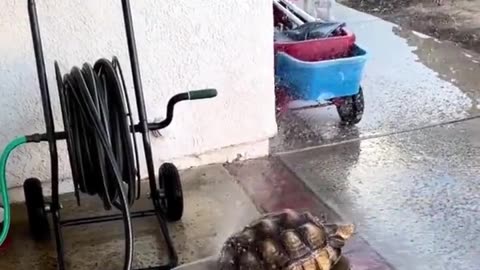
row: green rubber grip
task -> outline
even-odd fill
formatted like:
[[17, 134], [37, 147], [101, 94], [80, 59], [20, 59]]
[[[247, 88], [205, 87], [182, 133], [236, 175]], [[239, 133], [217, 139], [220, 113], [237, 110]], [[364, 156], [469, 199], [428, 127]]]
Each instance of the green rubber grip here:
[[201, 99], [212, 98], [216, 96], [217, 96], [217, 90], [215, 89], [205, 89], [201, 90], [197, 90], [189, 91], [188, 93], [190, 101], [191, 100]]

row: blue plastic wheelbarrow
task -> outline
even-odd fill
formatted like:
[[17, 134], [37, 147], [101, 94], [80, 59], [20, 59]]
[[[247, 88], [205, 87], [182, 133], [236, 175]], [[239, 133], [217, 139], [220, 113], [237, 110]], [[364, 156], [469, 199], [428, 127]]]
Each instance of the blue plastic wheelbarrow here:
[[360, 84], [363, 76], [363, 72], [367, 57], [367, 52], [356, 45], [354, 45], [349, 57], [319, 61], [302, 61], [282, 52], [277, 53], [275, 59], [275, 73], [277, 88], [281, 88], [290, 99], [298, 100], [317, 101], [319, 106], [324, 105], [334, 104], [337, 108], [341, 121], [347, 124], [355, 124], [361, 121], [364, 108], [364, 101], [362, 89]]

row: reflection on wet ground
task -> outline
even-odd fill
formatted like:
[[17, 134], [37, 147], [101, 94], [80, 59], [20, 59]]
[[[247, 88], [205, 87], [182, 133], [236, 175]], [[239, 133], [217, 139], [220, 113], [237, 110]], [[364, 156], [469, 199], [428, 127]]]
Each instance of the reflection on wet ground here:
[[[278, 135], [270, 140], [271, 152], [276, 153], [316, 146], [335, 143], [340, 141], [353, 140], [359, 138], [359, 131], [356, 126], [351, 127], [343, 126], [339, 123], [339, 118], [335, 108], [331, 106], [326, 108], [307, 109], [302, 111], [288, 112], [277, 119], [279, 127]], [[312, 113], [311, 117], [307, 113]]]
[[418, 57], [418, 61], [434, 71], [438, 72], [438, 76], [446, 81], [450, 82], [464, 92], [472, 101], [472, 107], [470, 113], [475, 115], [480, 109], [479, 105], [480, 101], [478, 88], [480, 84], [480, 76], [478, 76], [480, 67], [480, 55], [460, 48], [457, 45], [450, 42], [443, 42], [418, 33], [410, 30], [406, 30], [399, 27], [393, 29], [395, 34], [405, 39], [409, 45], [415, 48], [413, 51]]
[[449, 42], [444, 42], [342, 6], [338, 5], [335, 12], [337, 18], [346, 19], [348, 27], [356, 33], [358, 44], [370, 53], [362, 85], [364, 90], [366, 107], [363, 119], [356, 127], [341, 127], [334, 106], [289, 112], [278, 119], [279, 134], [271, 140], [271, 152], [282, 160], [284, 164], [308, 186], [324, 204], [336, 211], [345, 219], [351, 219], [359, 225], [359, 233], [397, 269], [478, 269], [480, 249], [478, 245], [480, 226], [477, 220], [480, 215], [480, 189], [478, 185], [478, 170], [480, 166], [480, 86], [480, 55], [465, 50]]
[[281, 155], [281, 159], [298, 177], [304, 181], [323, 202], [336, 211], [345, 219], [354, 221], [359, 227], [359, 232], [378, 252], [398, 269], [478, 269], [480, 248], [478, 244], [480, 233], [480, 224], [477, 219], [480, 214], [480, 188], [478, 184], [478, 169], [480, 165], [480, 119], [455, 124], [373, 139], [361, 141], [360, 146], [356, 143], [348, 143], [289, 154]]

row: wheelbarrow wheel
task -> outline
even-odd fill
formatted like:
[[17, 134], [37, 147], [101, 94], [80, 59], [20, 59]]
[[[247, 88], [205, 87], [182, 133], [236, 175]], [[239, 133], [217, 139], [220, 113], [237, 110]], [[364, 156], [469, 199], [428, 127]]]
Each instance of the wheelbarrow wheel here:
[[349, 125], [354, 125], [360, 122], [362, 118], [364, 110], [364, 99], [362, 87], [360, 87], [359, 92], [355, 95], [343, 98], [340, 103], [336, 105], [337, 111], [342, 122], [343, 123]]
[[173, 222], [178, 221], [182, 218], [184, 209], [183, 193], [182, 188], [180, 176], [178, 170], [174, 164], [170, 163], [163, 163], [159, 169], [159, 184], [160, 188], [164, 191], [165, 213], [167, 220]]
[[30, 178], [25, 181], [23, 185], [26, 205], [29, 223], [30, 230], [32, 237], [35, 241], [44, 241], [50, 239], [50, 233], [48, 217], [46, 212], [44, 199], [42, 187], [40, 180], [36, 178]]

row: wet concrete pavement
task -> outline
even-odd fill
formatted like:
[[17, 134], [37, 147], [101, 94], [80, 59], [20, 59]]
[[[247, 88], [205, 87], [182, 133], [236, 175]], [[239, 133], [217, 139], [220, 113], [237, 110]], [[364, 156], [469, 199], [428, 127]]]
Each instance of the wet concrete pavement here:
[[[342, 218], [337, 212], [322, 202], [322, 198], [315, 195], [295, 173], [282, 163], [280, 159], [275, 157], [260, 159], [243, 162], [239, 164], [226, 164], [228, 170], [262, 212], [271, 212], [280, 210], [286, 208], [291, 208], [300, 211], [308, 211], [324, 219], [328, 222], [350, 223], [350, 220]], [[356, 234], [353, 238], [349, 240], [343, 250], [343, 254], [347, 257], [351, 265], [351, 270], [390, 270], [394, 268], [376, 251], [365, 240], [361, 234]]]
[[366, 67], [363, 84], [366, 106], [362, 122], [351, 128], [339, 126], [335, 108], [329, 107], [290, 112], [279, 119], [279, 135], [272, 140], [272, 152], [300, 179], [311, 189], [327, 208], [336, 212], [344, 219], [354, 221], [359, 227], [359, 234], [384, 258], [396, 269], [478, 269], [480, 249], [479, 242], [480, 190], [478, 186], [480, 166], [480, 106], [480, 60], [479, 55], [463, 49], [449, 42], [440, 41], [338, 4], [334, 15], [347, 22], [348, 27], [356, 33], [358, 44], [371, 54]]
[[480, 186], [478, 185], [480, 164], [480, 119], [454, 124], [395, 135], [298, 152], [280, 156], [283, 161], [326, 205], [339, 213], [345, 219], [353, 221], [359, 228], [360, 233], [370, 245], [398, 269], [478, 269], [480, 249], [480, 224], [478, 220], [480, 213]]

